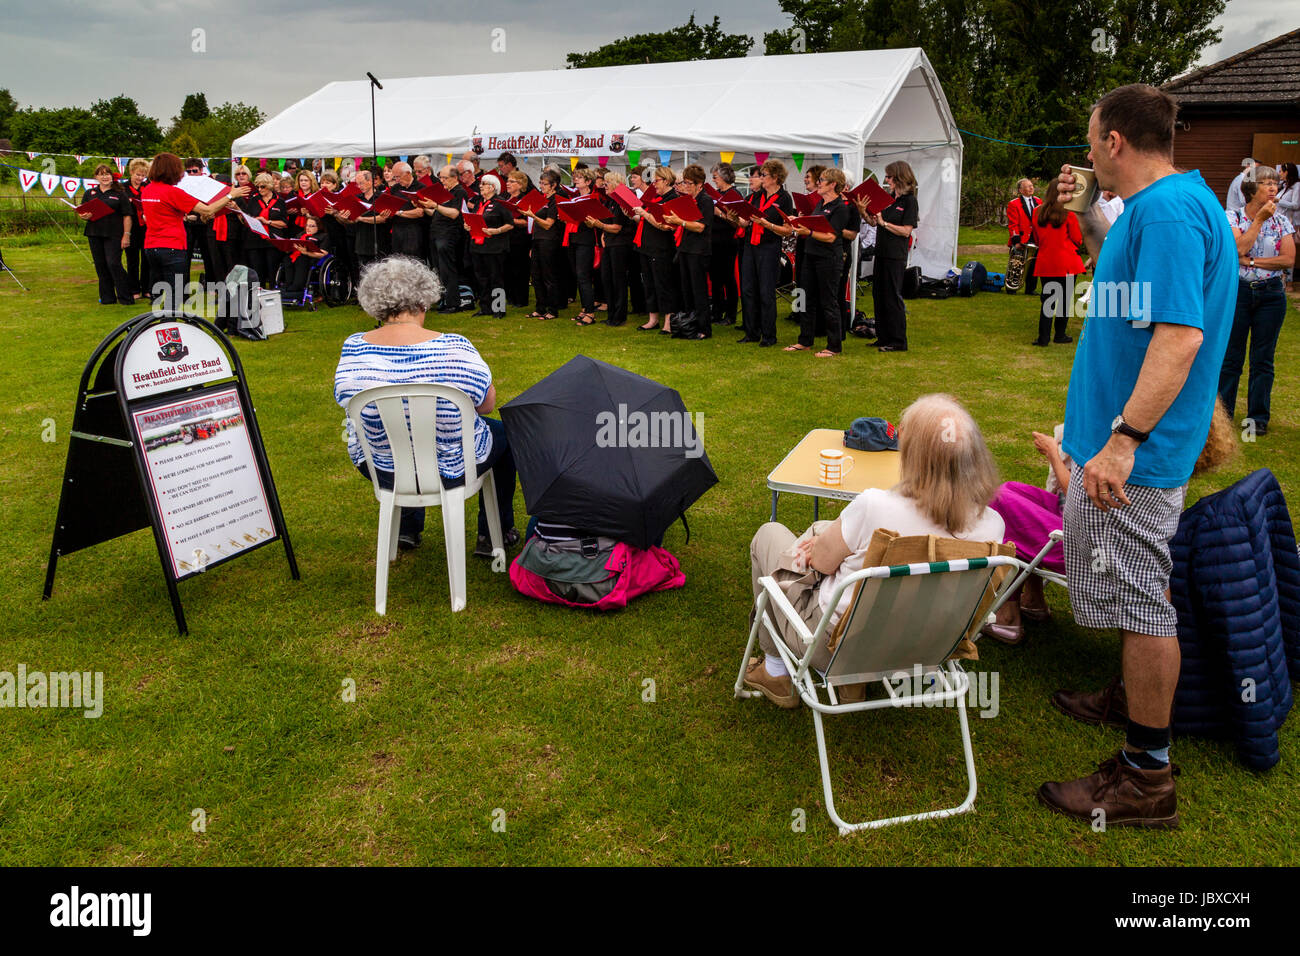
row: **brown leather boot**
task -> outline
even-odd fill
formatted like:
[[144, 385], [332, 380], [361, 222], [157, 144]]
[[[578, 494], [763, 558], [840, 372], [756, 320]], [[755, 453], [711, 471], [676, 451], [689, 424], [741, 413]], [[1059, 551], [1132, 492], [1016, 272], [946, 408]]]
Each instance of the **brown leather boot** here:
[[1155, 828], [1173, 828], [1178, 826], [1177, 803], [1172, 766], [1167, 765], [1160, 770], [1143, 770], [1129, 766], [1120, 755], [1100, 763], [1097, 773], [1076, 780], [1044, 783], [1037, 792], [1040, 801], [1054, 811], [1096, 825], [1098, 829], [1114, 826], [1141, 826]]
[[1093, 725], [1108, 724], [1121, 727], [1127, 727], [1128, 716], [1126, 695], [1121, 677], [1116, 677], [1103, 691], [1090, 692], [1059, 690], [1051, 698], [1052, 704], [1064, 714], [1082, 722]]

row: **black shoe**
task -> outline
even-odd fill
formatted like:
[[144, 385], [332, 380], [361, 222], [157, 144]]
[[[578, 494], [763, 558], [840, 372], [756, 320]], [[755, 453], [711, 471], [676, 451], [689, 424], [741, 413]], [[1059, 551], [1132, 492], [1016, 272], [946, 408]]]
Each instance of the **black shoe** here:
[[[473, 554], [477, 557], [492, 558], [492, 547], [489, 535], [478, 535], [476, 545]], [[520, 531], [513, 527], [503, 533], [503, 546], [508, 551], [514, 549], [521, 541]]]
[[647, 332], [654, 332], [659, 328], [657, 323], [654, 325], [646, 326], [638, 325], [637, 328], [638, 331]]
[[415, 549], [420, 545], [422, 538], [422, 534], [418, 532], [413, 535], [400, 534], [398, 540], [398, 547], [399, 551], [409, 551]]
[[904, 352], [908, 351], [907, 346], [898, 346], [887, 345], [883, 346], [878, 346], [878, 352]]
[[620, 327], [626, 325], [626, 320], [617, 322], [606, 319], [603, 324], [612, 327]]
[[746, 335], [737, 340], [737, 344], [754, 343], [758, 342], [761, 340]]
[[482, 311], [481, 309], [473, 313], [473, 317], [494, 317], [493, 314], [494, 313]]
[[714, 318], [711, 324], [715, 325], [730, 326], [734, 326], [734, 320], [722, 318]]
[[1046, 340], [1033, 340], [1030, 344], [1034, 346], [1045, 347], [1051, 345], [1050, 341]]
[[1057, 344], [1069, 344], [1074, 341], [1072, 337], [1067, 335], [1058, 336], [1053, 339], [1053, 342]]
[[761, 347], [774, 347], [778, 345], [778, 342], [775, 340], [760, 340], [758, 344]]
[[442, 307], [437, 310], [437, 314], [449, 315], [458, 313], [462, 310], [458, 307]]

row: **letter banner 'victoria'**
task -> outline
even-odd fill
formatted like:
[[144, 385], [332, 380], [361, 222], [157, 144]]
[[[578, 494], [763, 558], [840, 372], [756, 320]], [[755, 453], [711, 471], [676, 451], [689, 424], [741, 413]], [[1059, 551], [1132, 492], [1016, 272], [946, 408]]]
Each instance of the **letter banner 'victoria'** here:
[[606, 130], [584, 131], [551, 131], [544, 132], [528, 132], [494, 133], [473, 136], [469, 145], [476, 154], [494, 156], [504, 152], [527, 155], [583, 156], [622, 155], [627, 147], [627, 133]]

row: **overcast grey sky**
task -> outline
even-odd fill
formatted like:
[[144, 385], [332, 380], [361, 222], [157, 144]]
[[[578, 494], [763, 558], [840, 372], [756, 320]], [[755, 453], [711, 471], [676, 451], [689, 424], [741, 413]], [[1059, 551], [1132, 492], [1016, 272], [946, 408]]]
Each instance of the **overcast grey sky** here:
[[[789, 24], [775, 0], [715, 0], [707, 8], [692, 0], [656, 0], [645, 4], [577, 2], [573, 0], [479, 0], [474, 4], [393, 0], [371, 7], [328, 0], [307, 3], [278, 0], [229, 0], [216, 6], [206, 0], [101, 0], [92, 4], [67, 0], [13, 0], [0, 20], [0, 87], [8, 87], [22, 107], [85, 104], [124, 92], [165, 126], [189, 92], [203, 91], [212, 107], [229, 100], [254, 104], [271, 116], [333, 79], [362, 79], [367, 69], [380, 76], [445, 75], [563, 68], [566, 52], [591, 49], [624, 35], [667, 29], [683, 22], [693, 10], [699, 22], [719, 14], [724, 31], [755, 36], [755, 53], [762, 53], [762, 32]], [[1201, 63], [1210, 63], [1300, 26], [1300, 20], [1276, 0], [1230, 0], [1220, 24], [1224, 27], [1222, 43], [1206, 50]]]

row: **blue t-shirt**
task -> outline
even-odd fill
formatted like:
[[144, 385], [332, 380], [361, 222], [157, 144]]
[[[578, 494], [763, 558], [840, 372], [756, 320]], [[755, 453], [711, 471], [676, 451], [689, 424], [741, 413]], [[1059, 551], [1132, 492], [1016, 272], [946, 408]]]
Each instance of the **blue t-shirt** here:
[[1108, 232], [1098, 259], [1086, 323], [1075, 356], [1067, 400], [1063, 449], [1081, 466], [1096, 455], [1110, 438], [1112, 422], [1122, 411], [1133, 390], [1151, 340], [1153, 323], [1164, 322], [1201, 328], [1204, 338], [1182, 389], [1147, 441], [1137, 447], [1130, 483], [1157, 488], [1177, 488], [1188, 480], [1208, 434], [1221, 367], [1233, 319], [1237, 287], [1237, 253], [1232, 231], [1217, 200], [1197, 171], [1163, 177], [1125, 200], [1125, 209]]

